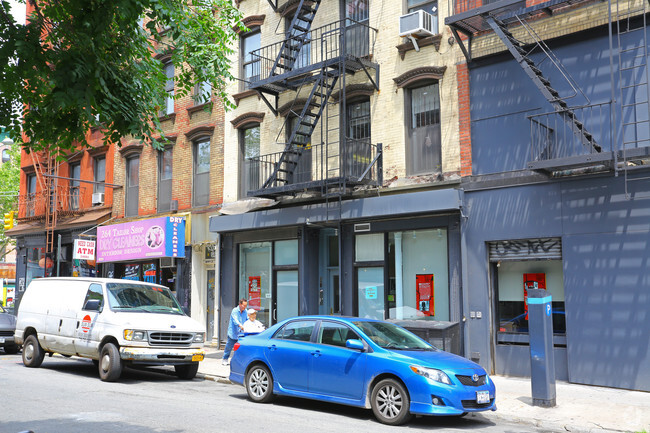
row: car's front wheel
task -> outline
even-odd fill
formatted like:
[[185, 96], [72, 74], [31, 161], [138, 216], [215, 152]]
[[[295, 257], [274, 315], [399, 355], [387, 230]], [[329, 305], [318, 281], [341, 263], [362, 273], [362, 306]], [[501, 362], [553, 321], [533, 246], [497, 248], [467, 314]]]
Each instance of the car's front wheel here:
[[411, 417], [409, 410], [410, 402], [408, 394], [404, 386], [396, 380], [392, 379], [384, 379], [375, 385], [372, 392], [371, 401], [372, 410], [376, 418], [382, 423], [390, 425], [399, 425], [408, 421]]
[[252, 367], [248, 372], [246, 376], [246, 387], [249, 398], [255, 402], [264, 403], [271, 401], [273, 397], [273, 380], [270, 372], [266, 366], [260, 364]]
[[44, 350], [40, 345], [36, 336], [32, 334], [27, 337], [24, 342], [23, 347], [23, 351], [22, 356], [23, 362], [26, 367], [38, 367], [42, 364], [45, 354]]
[[98, 366], [100, 378], [102, 381], [111, 382], [118, 380], [121, 375], [123, 367], [118, 348], [113, 343], [107, 343], [102, 348]]
[[189, 380], [193, 379], [196, 375], [198, 371], [200, 363], [196, 362], [191, 364], [177, 365], [174, 366], [177, 377], [184, 380]]

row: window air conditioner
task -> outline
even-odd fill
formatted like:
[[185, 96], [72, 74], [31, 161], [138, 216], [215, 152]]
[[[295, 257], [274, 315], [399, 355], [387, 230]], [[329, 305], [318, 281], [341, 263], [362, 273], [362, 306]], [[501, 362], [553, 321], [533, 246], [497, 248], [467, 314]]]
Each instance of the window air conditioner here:
[[175, 261], [173, 257], [161, 257], [160, 260], [160, 267], [163, 268], [173, 268], [176, 266]]
[[92, 205], [103, 205], [104, 203], [104, 193], [93, 193], [92, 196]]
[[417, 36], [422, 37], [434, 35], [438, 33], [436, 17], [435, 17], [429, 13], [422, 10], [419, 10], [408, 14], [400, 16], [399, 31], [399, 37], [410, 37]]

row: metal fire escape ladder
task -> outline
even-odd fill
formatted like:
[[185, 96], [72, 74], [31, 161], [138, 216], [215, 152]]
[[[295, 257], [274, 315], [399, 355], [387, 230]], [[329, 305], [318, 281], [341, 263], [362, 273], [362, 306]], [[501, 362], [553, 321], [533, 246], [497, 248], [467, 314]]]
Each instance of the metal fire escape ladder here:
[[290, 71], [293, 69], [298, 58], [301, 50], [307, 41], [307, 37], [316, 14], [322, 0], [300, 0], [294, 16], [286, 33], [286, 39], [284, 40], [271, 70], [271, 76], [281, 75]]
[[575, 113], [559, 95], [558, 91], [553, 88], [549, 80], [545, 78], [542, 72], [537, 66], [534, 61], [530, 59], [529, 54], [523, 47], [524, 44], [513, 36], [511, 32], [507, 29], [505, 23], [492, 15], [487, 14], [483, 17], [496, 34], [506, 46], [518, 63], [526, 73], [543, 95], [555, 109], [556, 111], [568, 125], [584, 146], [595, 152], [600, 153], [602, 149], [596, 142], [592, 134], [588, 132], [582, 122], [578, 120]]
[[339, 78], [340, 71], [326, 66], [321, 69], [313, 85], [312, 89], [291, 133], [289, 140], [272, 173], [264, 183], [263, 188], [280, 185], [285, 185], [291, 182], [294, 171], [299, 161], [305, 146], [308, 142], [318, 124], [328, 100]]
[[34, 161], [35, 171], [39, 185], [40, 185], [45, 197], [45, 222], [46, 244], [46, 255], [51, 256], [54, 252], [54, 232], [57, 222], [57, 211], [58, 209], [55, 178], [46, 175], [58, 176], [58, 164], [54, 163], [49, 151], [41, 156], [35, 152], [32, 155]]

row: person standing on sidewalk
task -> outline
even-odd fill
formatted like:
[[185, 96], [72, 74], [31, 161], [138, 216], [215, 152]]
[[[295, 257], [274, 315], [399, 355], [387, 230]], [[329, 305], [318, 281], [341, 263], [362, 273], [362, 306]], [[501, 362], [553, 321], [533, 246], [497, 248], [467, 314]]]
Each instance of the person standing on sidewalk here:
[[243, 325], [247, 318], [247, 314], [246, 310], [247, 304], [247, 300], [243, 298], [239, 300], [239, 305], [232, 310], [230, 318], [227, 336], [227, 343], [225, 347], [222, 363], [224, 365], [228, 365], [229, 361], [229, 357], [233, 347], [237, 341], [240, 333], [243, 332]]

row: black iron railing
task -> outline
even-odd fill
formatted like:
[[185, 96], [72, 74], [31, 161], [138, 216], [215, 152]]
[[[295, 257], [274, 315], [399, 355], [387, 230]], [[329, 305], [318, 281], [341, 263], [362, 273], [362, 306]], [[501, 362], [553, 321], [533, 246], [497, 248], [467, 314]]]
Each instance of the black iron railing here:
[[[251, 52], [251, 56], [254, 60], [252, 66], [252, 70], [247, 80], [251, 82], [249, 87], [255, 87], [256, 82], [264, 82], [274, 79], [275, 77], [298, 71], [305, 72], [344, 56], [350, 59], [370, 59], [374, 52], [377, 30], [364, 23], [356, 22], [348, 19], [331, 23], [322, 27], [314, 29], [304, 34], [295, 35], [283, 41], [272, 44]], [[287, 46], [300, 46], [300, 50], [295, 56], [295, 62], [286, 61], [279, 57], [281, 50], [285, 56], [290, 55]], [[290, 67], [277, 67], [278, 63], [282, 65], [290, 63]]]
[[[581, 122], [589, 133], [590, 140], [586, 143], [584, 135], [577, 132], [575, 126], [565, 120], [560, 112], [543, 113], [530, 116], [531, 154], [531, 161], [544, 161], [609, 152], [617, 149], [612, 149], [613, 137], [611, 103], [594, 104], [569, 108], [573, 116]], [[601, 147], [601, 152], [595, 152], [597, 147]]]
[[[286, 167], [290, 170], [282, 171], [266, 188], [282, 188], [288, 191], [319, 187], [324, 181], [334, 179], [345, 179], [347, 183], [357, 184], [380, 185], [382, 177], [381, 145], [373, 144], [365, 140], [354, 140], [348, 139], [345, 147], [339, 153], [338, 144], [334, 150], [334, 144], [329, 147], [323, 144], [310, 146], [302, 149], [298, 163], [295, 167]], [[263, 189], [263, 185], [274, 173], [278, 164], [282, 164], [281, 159], [284, 152], [277, 152], [246, 159], [243, 173], [247, 191], [259, 191]]]

